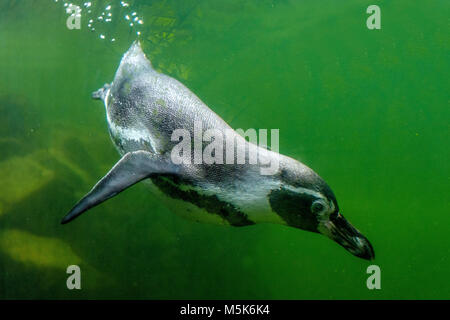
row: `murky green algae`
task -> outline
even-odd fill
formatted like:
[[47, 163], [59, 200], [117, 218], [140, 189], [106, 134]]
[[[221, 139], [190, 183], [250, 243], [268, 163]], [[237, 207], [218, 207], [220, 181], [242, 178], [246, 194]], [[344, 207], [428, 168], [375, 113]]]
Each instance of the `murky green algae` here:
[[42, 188], [53, 176], [53, 172], [42, 166], [34, 160], [36, 156], [35, 154], [31, 154], [26, 157], [12, 157], [0, 163], [0, 180], [4, 186], [9, 186], [0, 195], [0, 206], [3, 210], [0, 209], [0, 215], [9, 206], [13, 205], [27, 197], [30, 194]]
[[0, 235], [0, 249], [13, 259], [21, 263], [34, 265], [39, 268], [48, 267], [64, 270], [71, 264], [75, 264], [79, 265], [82, 259], [73, 252], [68, 244], [63, 242], [59, 239], [55, 239], [37, 236], [24, 231], [16, 230], [3, 230]]

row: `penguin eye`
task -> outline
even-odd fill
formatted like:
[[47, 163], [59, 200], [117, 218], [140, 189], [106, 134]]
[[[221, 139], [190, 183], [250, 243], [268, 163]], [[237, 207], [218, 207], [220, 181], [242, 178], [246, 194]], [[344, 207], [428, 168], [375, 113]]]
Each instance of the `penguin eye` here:
[[320, 212], [324, 210], [325, 208], [324, 204], [319, 200], [315, 201], [314, 201], [311, 206], [311, 212], [315, 214]]

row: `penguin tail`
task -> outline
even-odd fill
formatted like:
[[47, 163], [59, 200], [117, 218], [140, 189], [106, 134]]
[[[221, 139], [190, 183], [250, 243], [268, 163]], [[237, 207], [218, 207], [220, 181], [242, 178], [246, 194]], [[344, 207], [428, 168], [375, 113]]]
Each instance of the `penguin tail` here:
[[110, 84], [104, 84], [104, 86], [96, 91], [95, 90], [92, 94], [92, 99], [97, 100], [105, 100], [107, 93], [111, 86]]

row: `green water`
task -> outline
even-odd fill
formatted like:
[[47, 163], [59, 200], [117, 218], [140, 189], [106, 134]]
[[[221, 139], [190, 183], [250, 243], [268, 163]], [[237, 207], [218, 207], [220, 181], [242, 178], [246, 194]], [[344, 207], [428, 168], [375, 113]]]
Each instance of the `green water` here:
[[[217, 1], [129, 1], [130, 8], [120, 8], [116, 1], [93, 1], [91, 16], [83, 9], [81, 30], [67, 30], [64, 5], [53, 1], [27, 1], [1, 0], [0, 11], [0, 298], [193, 298], [338, 299], [450, 299], [449, 120], [449, 1], [314, 1], [310, 0], [248, 1], [227, 0]], [[157, 69], [180, 80], [234, 128], [280, 128], [280, 152], [302, 161], [319, 173], [334, 190], [343, 214], [368, 237], [375, 249], [377, 260], [370, 262], [356, 258], [323, 236], [283, 226], [264, 224], [241, 228], [197, 224], [174, 215], [140, 183], [64, 227], [59, 220], [119, 158], [109, 138], [102, 103], [90, 99], [91, 92], [111, 81], [122, 55], [136, 37], [137, 29], [145, 51]], [[66, 268], [75, 263], [82, 269], [82, 290], [66, 289]], [[382, 30], [366, 29], [366, 7], [378, 3], [382, 14]], [[381, 290], [366, 289], [366, 269], [371, 263], [381, 266]], [[113, 3], [113, 20], [90, 31], [85, 20], [95, 19], [109, 3]], [[129, 27], [123, 17], [125, 13], [134, 11], [145, 21], [138, 29]]]

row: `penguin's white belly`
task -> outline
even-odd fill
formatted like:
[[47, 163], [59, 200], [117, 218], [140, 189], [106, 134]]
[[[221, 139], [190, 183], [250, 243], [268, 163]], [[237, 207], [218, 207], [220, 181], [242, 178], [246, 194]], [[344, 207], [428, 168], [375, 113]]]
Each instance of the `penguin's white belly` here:
[[[233, 208], [241, 213], [245, 216], [245, 220], [250, 224], [257, 223], [273, 223], [286, 224], [277, 214], [272, 211], [267, 198], [267, 187], [273, 187], [260, 184], [251, 189], [246, 192], [242, 190], [237, 190], [234, 192], [210, 185], [205, 187], [204, 189], [194, 188], [190, 186], [183, 186], [182, 189], [194, 191], [199, 194], [208, 197], [212, 196], [217, 197], [217, 202]], [[221, 225], [236, 225], [234, 221], [229, 220], [216, 211], [207, 209], [191, 202], [175, 198], [169, 195], [149, 180], [146, 180], [151, 191], [159, 199], [174, 213], [184, 218], [197, 222]]]

